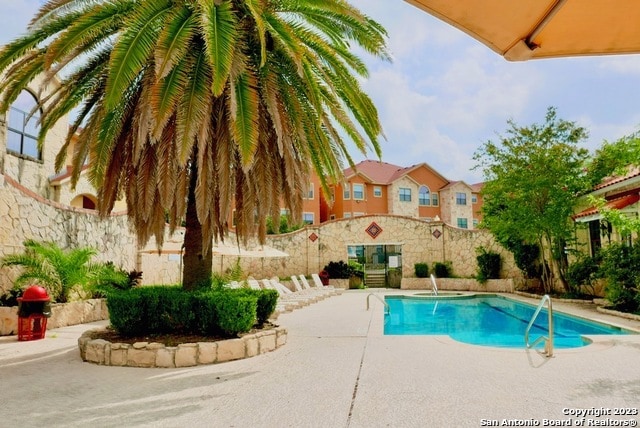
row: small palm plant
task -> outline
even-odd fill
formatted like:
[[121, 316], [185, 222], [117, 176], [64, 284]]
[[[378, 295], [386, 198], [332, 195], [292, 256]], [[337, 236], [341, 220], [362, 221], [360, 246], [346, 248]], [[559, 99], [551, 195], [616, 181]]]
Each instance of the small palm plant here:
[[82, 248], [63, 250], [54, 243], [50, 242], [37, 242], [33, 240], [28, 240], [24, 242], [25, 251], [20, 254], [13, 254], [6, 256], [0, 260], [0, 266], [20, 266], [24, 268], [22, 272], [16, 279], [16, 285], [20, 286], [28, 282], [34, 282], [44, 287], [48, 292], [53, 302], [67, 303], [71, 290], [86, 287], [91, 279], [91, 272], [94, 266], [90, 264], [91, 259], [97, 252], [92, 248]]

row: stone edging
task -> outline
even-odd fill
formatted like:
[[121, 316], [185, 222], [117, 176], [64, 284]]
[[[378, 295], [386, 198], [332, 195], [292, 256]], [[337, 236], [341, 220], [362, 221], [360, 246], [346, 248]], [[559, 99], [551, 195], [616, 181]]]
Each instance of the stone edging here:
[[606, 314], [613, 315], [624, 318], [637, 321], [640, 321], [640, 315], [622, 312], [614, 310], [608, 309], [598, 306], [596, 311]]
[[276, 328], [237, 338], [214, 342], [185, 343], [172, 348], [160, 343], [139, 342], [132, 344], [114, 343], [101, 339], [91, 339], [92, 334], [103, 329], [95, 329], [87, 331], [77, 340], [82, 360], [101, 365], [137, 367], [177, 368], [218, 363], [247, 358], [272, 351], [284, 345], [287, 339], [287, 330], [281, 326]]

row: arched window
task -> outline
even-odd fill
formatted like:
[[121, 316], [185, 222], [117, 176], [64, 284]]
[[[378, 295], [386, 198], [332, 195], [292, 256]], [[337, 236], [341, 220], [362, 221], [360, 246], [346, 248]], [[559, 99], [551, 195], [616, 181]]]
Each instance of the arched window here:
[[38, 147], [37, 138], [40, 128], [39, 121], [41, 113], [37, 100], [34, 95], [24, 89], [10, 107], [8, 113], [7, 121], [8, 125], [7, 131], [7, 152], [22, 155], [34, 159], [41, 160], [41, 153]]
[[428, 187], [423, 185], [419, 189], [419, 205], [424, 206], [430, 206], [431, 204], [430, 191]]

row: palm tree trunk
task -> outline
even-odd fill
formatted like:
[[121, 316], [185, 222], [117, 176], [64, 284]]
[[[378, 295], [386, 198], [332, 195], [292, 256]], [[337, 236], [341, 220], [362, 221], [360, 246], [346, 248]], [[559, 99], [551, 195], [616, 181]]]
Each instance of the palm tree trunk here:
[[183, 288], [187, 290], [193, 290], [203, 285], [210, 285], [212, 276], [212, 253], [210, 244], [206, 253], [203, 252], [202, 231], [202, 226], [198, 218], [196, 210], [196, 200], [195, 191], [198, 173], [196, 148], [191, 160], [191, 170], [185, 222], [184, 250], [183, 261]]

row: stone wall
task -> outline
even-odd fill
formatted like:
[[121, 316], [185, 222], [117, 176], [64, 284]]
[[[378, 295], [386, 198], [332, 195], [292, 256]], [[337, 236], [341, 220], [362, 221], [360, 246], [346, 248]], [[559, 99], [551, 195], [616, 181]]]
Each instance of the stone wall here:
[[[135, 236], [130, 232], [126, 215], [113, 215], [105, 219], [100, 219], [94, 211], [68, 207], [51, 201], [27, 189], [11, 178], [0, 175], [0, 256], [23, 251], [23, 242], [28, 239], [54, 242], [63, 248], [91, 247], [97, 249], [96, 261], [112, 261], [116, 265], [128, 270], [134, 269], [136, 265], [137, 246]], [[17, 274], [17, 269], [0, 268], [0, 295], [13, 287], [13, 282]]]
[[[91, 299], [87, 300], [51, 305], [51, 316], [47, 321], [47, 330], [73, 325], [88, 323], [103, 320], [109, 319], [108, 311], [105, 299]], [[14, 307], [0, 307], [0, 336], [5, 335], [18, 335], [18, 306]]]

